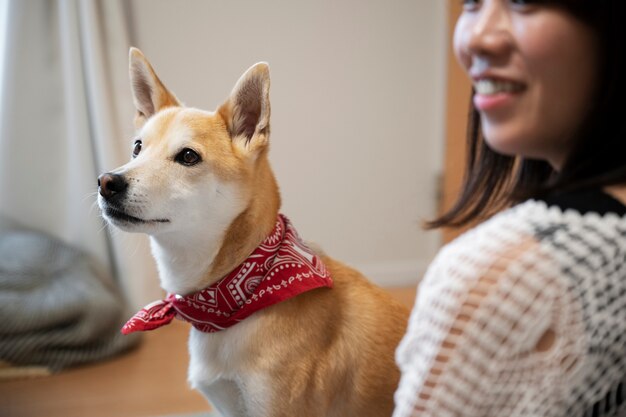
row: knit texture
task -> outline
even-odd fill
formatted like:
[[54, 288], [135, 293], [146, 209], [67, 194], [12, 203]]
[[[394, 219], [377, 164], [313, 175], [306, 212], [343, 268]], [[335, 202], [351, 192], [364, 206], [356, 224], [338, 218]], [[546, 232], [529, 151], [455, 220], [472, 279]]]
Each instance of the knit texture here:
[[609, 213], [603, 215], [566, 210], [538, 201], [531, 200], [503, 212], [465, 234], [442, 249], [432, 264], [420, 286], [406, 335], [398, 348], [396, 358], [403, 375], [396, 396], [395, 417], [422, 416], [494, 416], [597, 417], [626, 415], [626, 216]]

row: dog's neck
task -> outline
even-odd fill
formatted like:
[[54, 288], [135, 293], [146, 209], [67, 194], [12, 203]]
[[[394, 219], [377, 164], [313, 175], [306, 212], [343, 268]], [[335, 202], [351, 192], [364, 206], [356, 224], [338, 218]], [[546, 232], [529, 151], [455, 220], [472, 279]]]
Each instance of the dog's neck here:
[[253, 195], [247, 207], [233, 219], [226, 216], [222, 219], [217, 218], [213, 214], [211, 227], [198, 233], [199, 226], [194, 230], [171, 232], [163, 235], [151, 236], [152, 251], [157, 263], [162, 288], [172, 294], [186, 295], [200, 290], [216, 282], [242, 263], [267, 236], [274, 228], [280, 205], [280, 198], [276, 182], [270, 170], [266, 174], [258, 177], [258, 190], [263, 190], [263, 195]]
[[170, 233], [151, 237], [151, 248], [158, 268], [161, 287], [169, 293], [184, 295], [199, 290], [206, 273], [210, 268], [218, 252], [221, 240], [220, 236], [209, 234], [200, 237], [192, 238], [185, 234], [179, 233]]

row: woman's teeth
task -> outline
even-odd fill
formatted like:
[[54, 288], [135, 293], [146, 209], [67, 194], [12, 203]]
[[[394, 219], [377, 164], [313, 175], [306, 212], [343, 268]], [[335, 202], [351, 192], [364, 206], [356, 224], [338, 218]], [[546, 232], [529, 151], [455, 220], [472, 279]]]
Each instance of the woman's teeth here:
[[492, 95], [500, 93], [514, 92], [521, 91], [524, 87], [520, 84], [508, 81], [494, 80], [487, 79], [483, 79], [474, 83], [474, 86], [477, 93], [481, 95]]

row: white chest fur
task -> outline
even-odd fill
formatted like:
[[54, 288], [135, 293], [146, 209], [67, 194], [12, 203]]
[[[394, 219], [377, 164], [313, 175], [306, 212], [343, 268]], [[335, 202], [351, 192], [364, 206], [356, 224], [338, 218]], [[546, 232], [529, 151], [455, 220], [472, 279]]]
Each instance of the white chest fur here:
[[253, 315], [242, 322], [224, 331], [213, 333], [204, 333], [192, 328], [189, 340], [190, 361], [188, 375], [188, 380], [192, 388], [199, 390], [218, 410], [225, 417], [252, 417], [265, 415], [267, 407], [265, 403], [269, 397], [265, 391], [268, 384], [264, 381], [258, 380], [261, 376], [253, 371], [254, 349], [250, 344], [250, 340], [255, 340], [255, 335], [260, 317]]

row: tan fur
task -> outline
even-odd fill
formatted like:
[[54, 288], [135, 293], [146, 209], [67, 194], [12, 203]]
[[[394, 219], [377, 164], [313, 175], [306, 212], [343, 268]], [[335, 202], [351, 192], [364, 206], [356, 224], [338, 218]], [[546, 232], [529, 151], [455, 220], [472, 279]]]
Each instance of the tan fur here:
[[[333, 417], [375, 417], [390, 416], [393, 408], [393, 395], [399, 380], [399, 372], [394, 361], [394, 353], [406, 326], [408, 311], [382, 290], [368, 282], [359, 272], [321, 254], [333, 277], [335, 288], [314, 290], [256, 313], [247, 320], [219, 333], [207, 334], [192, 330], [190, 342], [190, 383], [208, 397], [225, 416], [274, 417]], [[216, 281], [240, 264], [272, 229], [280, 207], [279, 190], [268, 160], [269, 118], [269, 73], [266, 65], [258, 65], [244, 75], [228, 101], [214, 113], [181, 107], [177, 99], [164, 87], [143, 55], [134, 48], [131, 52], [131, 78], [139, 74], [140, 80], [134, 84], [136, 104], [144, 109], [155, 108], [152, 115], [140, 109], [137, 123], [145, 154], [118, 170], [134, 180], [164, 184], [175, 181], [190, 190], [203, 187], [208, 180], [232, 191], [233, 201], [225, 210], [235, 207], [232, 219], [223, 232], [215, 232], [219, 245], [210, 263], [196, 278], [178, 287], [176, 280], [161, 280], [168, 291], [179, 288], [198, 290]], [[178, 267], [162, 253], [179, 254], [170, 258], [179, 258], [198, 249], [197, 245], [185, 247], [186, 241], [195, 242], [193, 233], [209, 233], [192, 229], [174, 246], [167, 240], [178, 235], [173, 218], [172, 225], [137, 227], [128, 225], [127, 230], [148, 232], [159, 249], [153, 249], [164, 274]], [[189, 169], [161, 161], [171, 159], [173, 144], [181, 140], [199, 152], [203, 159], [202, 166]], [[241, 103], [246, 106], [248, 96], [261, 98], [247, 113], [239, 113]], [[150, 216], [169, 216], [168, 210]], [[137, 103], [150, 96], [152, 103]], [[249, 125], [248, 117], [252, 117], [257, 125]]]
[[402, 336], [407, 318], [407, 311], [380, 289], [367, 282], [360, 273], [328, 257], [323, 257], [336, 283], [332, 290], [315, 290], [264, 311], [263, 323], [259, 327], [260, 334], [272, 334], [269, 338], [262, 338], [263, 342], [249, 353], [258, 359], [251, 365], [269, 374], [270, 380], [275, 381], [273, 408], [269, 416], [390, 416], [393, 408], [392, 398], [399, 379], [399, 373], [394, 361], [394, 351]]

